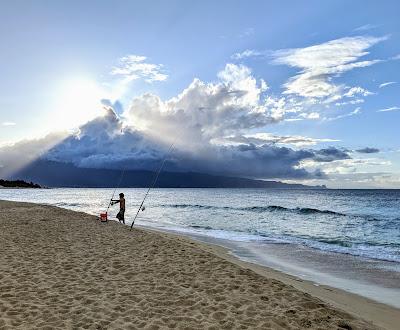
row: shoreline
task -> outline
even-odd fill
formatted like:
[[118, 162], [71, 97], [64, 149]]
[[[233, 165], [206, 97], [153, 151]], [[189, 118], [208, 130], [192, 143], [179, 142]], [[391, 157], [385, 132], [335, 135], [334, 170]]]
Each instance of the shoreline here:
[[177, 229], [159, 228], [140, 224], [141, 228], [185, 236], [207, 244], [217, 245], [227, 249], [229, 254], [242, 261], [268, 268], [312, 283], [316, 286], [325, 286], [352, 293], [371, 300], [400, 309], [400, 265], [394, 262], [370, 259], [346, 254], [318, 250], [292, 243], [280, 243], [236, 241], [183, 231]]
[[[248, 275], [258, 286], [261, 281], [277, 281], [284, 284], [279, 288], [285, 292], [289, 289], [290, 295], [300, 296], [305, 300], [310, 299], [316, 303], [320, 299], [329, 305], [333, 306], [336, 312], [323, 304], [319, 308], [323, 310], [327, 309], [326, 313], [337, 313], [345, 319], [349, 317], [352, 323], [356, 322], [349, 316], [341, 311], [345, 311], [356, 317], [356, 321], [361, 318], [373, 323], [379, 327], [387, 329], [396, 329], [400, 314], [400, 310], [387, 305], [381, 304], [351, 293], [338, 289], [331, 288], [327, 286], [316, 286], [311, 282], [284, 273], [270, 268], [246, 262], [237, 258], [230, 253], [228, 249], [217, 245], [201, 242], [181, 234], [167, 232], [151, 228], [135, 227], [134, 233], [145, 236], [158, 244], [161, 239], [168, 241], [170, 249], [182, 244], [190, 249], [189, 257], [196, 261], [197, 255], [208, 254], [205, 260], [216, 258], [233, 272], [237, 272], [241, 269], [246, 272], [251, 271]], [[16, 202], [0, 201], [1, 208], [6, 206], [16, 210], [22, 207], [20, 216], [24, 224], [31, 222], [37, 224], [33, 228], [29, 227], [29, 231], [36, 230], [39, 225], [42, 231], [50, 228], [53, 223], [47, 217], [49, 212], [54, 215], [56, 221], [62, 217], [70, 219], [71, 223], [62, 222], [56, 224], [62, 226], [77, 226], [81, 232], [75, 235], [89, 235], [88, 239], [92, 245], [100, 242], [91, 242], [90, 232], [85, 233], [84, 226], [96, 231], [97, 239], [103, 239], [109, 249], [120, 242], [115, 239], [123, 241], [123, 245], [129, 248], [131, 244], [136, 244], [135, 236], [129, 231], [129, 227], [122, 226], [112, 220], [106, 224], [99, 223], [95, 216], [83, 213], [46, 205]], [[36, 209], [40, 210], [40, 219], [31, 219], [27, 216], [23, 216], [24, 212], [30, 212]], [[275, 327], [278, 316], [269, 326], [273, 328], [285, 328], [291, 323], [285, 323]], [[303, 312], [301, 303], [296, 310], [286, 305], [287, 310], [295, 310], [294, 314]], [[179, 254], [172, 260], [178, 264], [184, 262]], [[232, 293], [221, 288], [221, 296]], [[13, 221], [10, 226], [22, 227], [20, 223]], [[257, 312], [253, 318], [265, 311], [254, 307]], [[111, 235], [114, 241], [109, 241], [104, 238], [105, 235]], [[306, 316], [315, 308], [305, 308]], [[231, 281], [230, 276], [223, 278], [227, 283]], [[131, 262], [131, 256], [127, 256], [126, 262]], [[216, 273], [227, 270], [217, 268]], [[276, 299], [277, 291], [270, 296]], [[111, 262], [116, 255], [109, 255]], [[76, 244], [81, 242], [70, 241], [71, 244]], [[142, 259], [133, 261], [143, 263]], [[290, 287], [296, 288], [295, 294]], [[210, 269], [200, 268], [204, 272]], [[3, 261], [2, 273], [5, 271]], [[56, 242], [62, 238], [56, 237]], [[290, 304], [290, 299], [284, 303]], [[7, 221], [5, 215], [2, 220]], [[253, 273], [261, 277], [254, 277]], [[0, 295], [0, 304], [3, 299]], [[286, 314], [279, 317], [288, 317]], [[242, 286], [248, 285], [240, 282]], [[103, 230], [106, 225], [108, 230]], [[71, 233], [67, 229], [66, 234]], [[136, 246], [138, 250], [142, 246]], [[252, 293], [245, 291], [247, 295]], [[149, 269], [150, 273], [155, 270]], [[109, 327], [118, 326], [114, 324]], [[353, 324], [354, 328], [359, 327]], [[178, 269], [178, 274], [182, 270]], [[235, 277], [232, 272], [231, 277]], [[222, 278], [220, 273], [218, 278]], [[277, 284], [272, 282], [272, 286]], [[76, 216], [80, 219], [75, 220]], [[45, 234], [42, 238], [46, 239]], [[209, 295], [214, 294], [210, 291]], [[259, 289], [264, 288], [262, 285]]]
[[202, 248], [234, 264], [247, 269], [250, 269], [261, 276], [275, 279], [284, 283], [290, 285], [303, 292], [318, 298], [339, 309], [350, 313], [356, 317], [359, 317], [385, 329], [398, 329], [398, 323], [400, 319], [400, 308], [384, 303], [376, 301], [364, 296], [342, 289], [327, 285], [317, 284], [313, 281], [267, 266], [262, 265], [252, 261], [246, 260], [235, 254], [232, 249], [221, 243], [221, 239], [208, 238], [187, 234], [144, 226], [138, 226], [142, 229], [147, 230], [163, 235], [169, 235], [190, 242], [194, 241], [200, 244]]

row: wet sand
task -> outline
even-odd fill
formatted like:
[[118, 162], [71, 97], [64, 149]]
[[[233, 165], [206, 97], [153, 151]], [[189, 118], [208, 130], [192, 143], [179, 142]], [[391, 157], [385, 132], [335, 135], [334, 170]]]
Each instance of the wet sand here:
[[309, 289], [305, 284], [297, 288], [287, 281], [295, 279], [263, 267], [257, 267], [234, 259], [223, 249], [193, 241], [180, 236], [136, 228], [132, 231], [116, 222], [100, 223], [95, 216], [44, 205], [0, 201], [0, 329], [168, 329], [375, 329], [384, 326], [388, 329], [396, 329], [396, 310], [382, 304], [378, 306], [388, 320], [385, 325], [377, 316], [368, 319], [376, 324], [362, 320], [354, 311], [358, 308], [345, 308], [350, 304], [358, 304], [359, 309], [369, 308], [364, 298], [358, 300], [342, 291], [344, 305], [334, 307], [327, 302], [313, 296], [320, 288]]

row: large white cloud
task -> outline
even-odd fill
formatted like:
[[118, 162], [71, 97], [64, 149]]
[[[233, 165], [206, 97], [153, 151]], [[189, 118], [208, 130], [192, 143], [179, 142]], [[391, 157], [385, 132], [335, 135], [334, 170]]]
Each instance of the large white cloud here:
[[265, 96], [266, 83], [262, 80], [258, 81], [251, 75], [250, 69], [242, 65], [227, 64], [224, 70], [218, 74], [219, 80], [214, 83], [206, 83], [196, 78], [181, 94], [166, 101], [161, 100], [157, 95], [147, 94], [134, 98], [129, 109], [123, 114], [129, 124], [136, 126], [151, 136], [163, 136], [164, 140], [172, 141], [176, 139], [178, 144], [182, 141], [185, 146], [191, 149], [200, 148], [214, 139], [233, 134], [240, 134], [240, 132], [262, 127], [274, 122], [282, 120], [284, 112], [280, 111], [279, 101], [274, 102]]
[[[284, 64], [302, 70], [284, 85], [285, 89], [284, 94], [290, 94], [312, 98], [329, 98], [337, 100], [345, 93], [346, 86], [334, 83], [333, 79], [352, 69], [370, 66], [381, 61], [379, 60], [359, 60], [359, 58], [369, 54], [368, 49], [379, 42], [386, 39], [377, 37], [360, 36], [356, 37], [347, 37], [334, 40], [320, 44], [302, 48], [280, 50], [273, 53], [274, 63], [279, 64]], [[352, 94], [358, 90], [351, 90]], [[365, 95], [365, 90], [360, 91]]]

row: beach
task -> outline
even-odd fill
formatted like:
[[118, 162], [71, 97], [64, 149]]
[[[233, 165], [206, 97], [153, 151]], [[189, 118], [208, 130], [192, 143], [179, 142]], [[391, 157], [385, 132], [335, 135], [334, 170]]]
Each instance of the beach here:
[[396, 329], [400, 316], [399, 310], [337, 289], [314, 286], [309, 283], [270, 269], [237, 260], [220, 247], [198, 242], [182, 236], [139, 228], [130, 229], [114, 221], [102, 223], [93, 215], [46, 205], [0, 201], [0, 325], [0, 329], [175, 329], [377, 329], [381, 328]]

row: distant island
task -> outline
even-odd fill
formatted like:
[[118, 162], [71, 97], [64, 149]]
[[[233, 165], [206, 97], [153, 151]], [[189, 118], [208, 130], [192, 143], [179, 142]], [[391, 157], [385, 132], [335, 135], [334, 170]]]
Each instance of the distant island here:
[[13, 188], [43, 188], [38, 184], [36, 184], [32, 182], [27, 182], [23, 180], [4, 180], [0, 179], [0, 187]]
[[[37, 182], [44, 186], [51, 187], [103, 188], [114, 187], [118, 184], [121, 176], [121, 170], [109, 169], [81, 168], [69, 163], [65, 163], [43, 160], [38, 160], [14, 174], [14, 178], [21, 178], [25, 180]], [[270, 188], [293, 189], [326, 189], [326, 186], [311, 186], [299, 184], [290, 184], [277, 181], [271, 181], [259, 180], [237, 177], [232, 177], [193, 172], [174, 172], [162, 171], [155, 186], [159, 188]], [[125, 172], [121, 182], [121, 187], [144, 188], [150, 185], [154, 177], [154, 172], [149, 170], [130, 170]]]

